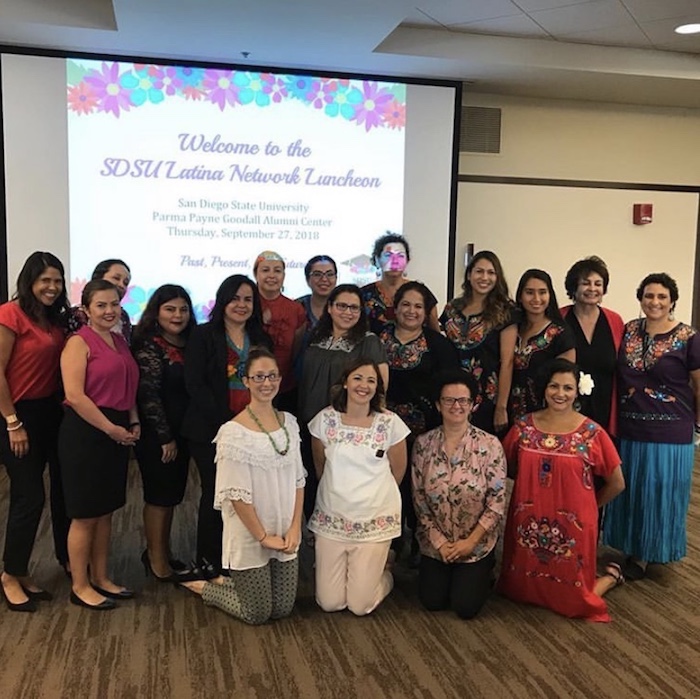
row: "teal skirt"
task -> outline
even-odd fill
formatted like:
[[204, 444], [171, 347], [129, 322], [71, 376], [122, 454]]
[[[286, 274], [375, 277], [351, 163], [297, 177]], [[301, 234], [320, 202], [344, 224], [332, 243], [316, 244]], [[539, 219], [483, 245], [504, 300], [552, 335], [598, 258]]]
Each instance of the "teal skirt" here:
[[626, 486], [625, 490], [606, 506], [603, 539], [603, 543], [643, 561], [663, 563], [679, 560], [686, 555], [686, 521], [690, 495], [694, 456], [694, 444], [668, 444], [632, 441], [619, 439], [619, 449]]

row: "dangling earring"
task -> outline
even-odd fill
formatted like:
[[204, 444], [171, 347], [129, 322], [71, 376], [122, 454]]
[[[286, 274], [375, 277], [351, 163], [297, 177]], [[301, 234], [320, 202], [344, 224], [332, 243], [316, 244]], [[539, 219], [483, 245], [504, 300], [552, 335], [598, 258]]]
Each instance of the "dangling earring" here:
[[670, 309], [669, 316], [668, 316], [671, 321], [675, 320], [675, 306]]

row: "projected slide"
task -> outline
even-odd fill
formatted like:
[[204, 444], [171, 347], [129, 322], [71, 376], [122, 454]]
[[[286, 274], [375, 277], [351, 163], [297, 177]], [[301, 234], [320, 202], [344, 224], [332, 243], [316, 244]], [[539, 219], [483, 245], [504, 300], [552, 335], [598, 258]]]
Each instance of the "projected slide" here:
[[309, 292], [302, 274], [305, 262], [314, 254], [331, 254], [339, 264], [339, 281], [363, 284], [376, 278], [369, 256], [373, 240], [387, 230], [403, 231], [405, 130], [407, 115], [406, 84], [373, 81], [144, 64], [67, 60], [67, 80], [70, 259], [73, 301], [98, 260], [122, 256], [132, 268], [133, 283], [123, 305], [134, 319], [139, 316], [152, 289], [165, 282], [181, 283], [191, 292], [200, 321], [206, 317], [218, 284], [231, 273], [250, 274], [257, 253], [272, 248], [287, 259], [286, 294], [293, 297]]

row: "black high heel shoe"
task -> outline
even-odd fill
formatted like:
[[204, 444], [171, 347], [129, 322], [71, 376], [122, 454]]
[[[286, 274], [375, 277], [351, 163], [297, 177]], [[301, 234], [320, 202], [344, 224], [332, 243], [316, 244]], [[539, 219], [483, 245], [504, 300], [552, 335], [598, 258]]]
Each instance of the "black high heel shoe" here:
[[197, 566], [193, 564], [189, 567], [183, 564], [183, 568], [178, 570], [174, 569], [168, 576], [160, 576], [156, 575], [152, 568], [147, 549], [141, 554], [141, 561], [144, 567], [146, 577], [152, 575], [158, 583], [172, 583], [177, 584], [183, 582], [188, 582], [205, 579], [203, 571]]

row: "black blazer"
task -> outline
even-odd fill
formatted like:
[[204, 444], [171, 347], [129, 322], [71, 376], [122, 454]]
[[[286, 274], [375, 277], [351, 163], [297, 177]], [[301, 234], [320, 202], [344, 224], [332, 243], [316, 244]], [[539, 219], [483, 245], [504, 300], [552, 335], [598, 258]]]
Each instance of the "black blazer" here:
[[229, 407], [229, 398], [227, 368], [227, 348], [225, 332], [222, 328], [206, 323], [193, 328], [185, 350], [184, 372], [186, 389], [190, 397], [189, 404], [182, 423], [182, 434], [190, 440], [208, 443], [212, 441], [221, 425], [228, 421], [234, 416]]

